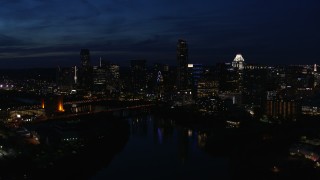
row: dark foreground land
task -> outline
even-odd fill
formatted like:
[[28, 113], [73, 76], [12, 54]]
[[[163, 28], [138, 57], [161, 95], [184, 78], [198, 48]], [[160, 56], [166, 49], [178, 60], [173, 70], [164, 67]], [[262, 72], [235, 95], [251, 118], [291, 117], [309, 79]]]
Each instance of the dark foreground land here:
[[128, 140], [129, 134], [129, 130], [127, 122], [120, 118], [116, 118], [110, 114], [106, 113], [100, 113], [88, 116], [81, 116], [76, 118], [62, 119], [54, 121], [41, 123], [28, 128], [37, 131], [40, 137], [40, 145], [29, 145], [19, 142], [19, 140], [12, 140], [16, 143], [12, 146], [18, 151], [14, 157], [8, 157], [1, 159], [0, 164], [1, 171], [0, 178], [3, 179], [87, 179], [96, 173], [96, 171], [105, 166], [112, 160], [113, 156], [121, 150]]

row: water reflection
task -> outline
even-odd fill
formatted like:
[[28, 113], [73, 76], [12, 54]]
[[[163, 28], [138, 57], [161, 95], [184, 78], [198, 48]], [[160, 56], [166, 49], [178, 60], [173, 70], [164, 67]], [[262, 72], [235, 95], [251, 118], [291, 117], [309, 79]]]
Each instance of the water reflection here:
[[169, 119], [158, 118], [151, 115], [144, 117], [137, 117], [132, 119], [128, 119], [131, 126], [131, 136], [140, 136], [145, 137], [152, 136], [155, 144], [170, 144], [170, 142], [176, 144], [178, 151], [178, 155], [177, 155], [183, 164], [188, 158], [189, 154], [189, 149], [192, 148], [193, 150], [204, 149], [206, 144], [207, 138], [207, 133], [175, 125], [174, 121]]
[[178, 149], [179, 157], [182, 163], [186, 163], [184, 162], [188, 159], [189, 147], [189, 140], [188, 131], [186, 129], [182, 128], [177, 128], [177, 132], [178, 134], [177, 138], [178, 144]]
[[153, 128], [154, 132], [153, 134], [154, 138], [154, 142], [160, 144], [166, 144], [170, 142], [170, 141], [173, 137], [174, 133], [174, 129], [171, 123], [173, 122], [171, 120], [167, 121], [163, 119], [156, 119], [154, 120], [153, 121]]
[[207, 140], [207, 133], [201, 132], [199, 132], [197, 137], [198, 139], [198, 146], [201, 148], [205, 148]]
[[131, 132], [132, 135], [141, 136], [145, 137], [146, 135], [147, 137], [148, 129], [148, 124], [147, 119], [139, 117], [135, 117], [137, 118], [129, 119], [129, 120]]
[[99, 172], [93, 179], [113, 178], [118, 179], [131, 178], [138, 179], [181, 179], [179, 178], [210, 179], [214, 178], [223, 179], [228, 179], [227, 168], [227, 160], [223, 158], [210, 156], [202, 149], [205, 147], [208, 133], [176, 125], [173, 120], [160, 118], [150, 115], [127, 118], [130, 126], [130, 138], [124, 150], [115, 157], [108, 167]]
[[129, 118], [128, 120], [130, 125], [131, 133], [131, 137], [143, 137], [147, 138], [152, 136], [154, 144], [165, 145], [175, 144], [178, 151], [178, 155], [177, 155], [183, 164], [188, 158], [190, 148], [194, 149], [199, 148], [205, 148], [206, 143], [207, 139], [207, 135], [205, 132], [201, 132], [183, 127], [176, 126], [173, 120], [168, 119], [156, 118], [150, 115], [149, 116], [143, 117]]

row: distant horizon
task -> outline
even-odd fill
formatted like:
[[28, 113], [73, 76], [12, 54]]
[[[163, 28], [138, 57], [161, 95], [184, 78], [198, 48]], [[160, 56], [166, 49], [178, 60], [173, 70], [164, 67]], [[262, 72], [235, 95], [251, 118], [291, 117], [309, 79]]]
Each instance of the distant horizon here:
[[[135, 58], [134, 57], [127, 59], [122, 59], [114, 55], [109, 57], [107, 56], [103, 56], [103, 54], [107, 54], [107, 52], [101, 51], [93, 51], [88, 48], [82, 48], [78, 50], [73, 52], [67, 56], [60, 56], [40, 57], [32, 57], [24, 58], [2, 59], [0, 54], [0, 69], [19, 69], [46, 68], [63, 67], [80, 66], [80, 50], [83, 49], [89, 49], [90, 53], [91, 65], [95, 66], [99, 64], [100, 57], [104, 61], [105, 61], [117, 64], [124, 67], [129, 66], [131, 60], [143, 59], [147, 61], [147, 64], [157, 64], [155, 63], [167, 64], [171, 66], [176, 66], [177, 62], [176, 57], [176, 51], [175, 46], [171, 52], [171, 59], [158, 60], [145, 58], [141, 55]], [[207, 61], [209, 60], [201, 60], [197, 61], [192, 59], [198, 59], [192, 57], [192, 50], [189, 46], [189, 63], [194, 64], [202, 64], [210, 66], [216, 65], [218, 63], [225, 63], [232, 62], [237, 54], [242, 54], [246, 63], [251, 64], [255, 64], [275, 66], [282, 65], [306, 65], [317, 64], [318, 61], [311, 62], [311, 60], [303, 61], [308, 63], [287, 63], [290, 61], [285, 59], [279, 62], [272, 62], [266, 63], [259, 61], [260, 60], [255, 61], [250, 54], [246, 54], [236, 51], [231, 55], [226, 55], [229, 57], [224, 60], [220, 58], [218, 61], [218, 59]], [[249, 61], [248, 62], [247, 57], [250, 57]], [[44, 60], [47, 63], [43, 63]], [[50, 54], [49, 52], [46, 53]]]
[[[23, 62], [29, 64], [30, 64], [30, 61], [32, 66], [26, 66], [22, 67], [20, 66], [14, 66], [10, 67], [10, 65], [7, 67], [3, 67], [2, 64], [3, 63], [0, 59], [0, 70], [9, 70], [30, 69], [53, 69], [59, 67], [66, 68], [70, 68], [75, 66], [80, 67], [80, 55], [78, 61], [73, 64], [68, 66], [68, 65], [61, 63], [61, 65], [57, 64], [54, 66], [49, 66], [51, 65], [46, 66], [40, 65], [42, 66], [33, 66], [33, 64], [37, 64], [37, 61], [41, 61], [39, 60], [30, 60], [27, 62]], [[168, 65], [171, 67], [175, 67], [177, 66], [177, 62], [175, 59], [174, 61], [170, 63], [155, 61], [150, 60], [143, 58], [139, 58], [131, 59], [127, 60], [115, 61], [105, 59], [104, 60], [102, 56], [102, 60], [106, 62], [113, 63], [122, 67], [130, 68], [130, 61], [133, 60], [146, 60], [147, 66], [148, 67], [153, 67], [153, 65], [157, 64], [161, 64]], [[267, 63], [250, 62], [246, 61], [245, 55], [244, 57], [245, 63], [251, 65], [262, 65], [275, 67], [278, 66], [291, 66], [308, 65], [312, 65], [317, 64], [319, 67], [320, 63], [301, 63], [297, 64], [289, 63], [282, 62], [284, 63], [271, 63], [265, 64]], [[229, 61], [215, 61], [208, 63], [194, 62], [189, 60], [188, 64], [201, 64], [205, 66], [214, 66], [220, 63], [230, 63], [234, 60], [233, 59]], [[96, 58], [93, 63], [92, 59], [92, 55], [91, 57], [91, 66], [98, 66], [99, 64], [100, 56], [93, 56], [96, 57]], [[16, 60], [15, 64], [18, 61], [26, 61], [24, 60]], [[235, 54], [234, 58], [237, 55]], [[236, 54], [240, 54], [242, 53], [238, 53]], [[60, 61], [55, 61], [58, 62]]]

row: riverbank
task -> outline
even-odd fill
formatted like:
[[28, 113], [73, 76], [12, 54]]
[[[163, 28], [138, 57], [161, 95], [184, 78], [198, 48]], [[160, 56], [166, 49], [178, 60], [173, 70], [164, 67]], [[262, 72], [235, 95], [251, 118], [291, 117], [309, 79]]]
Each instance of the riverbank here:
[[301, 116], [297, 121], [285, 122], [280, 124], [276, 123], [266, 123], [250, 117], [241, 116], [237, 119], [241, 123], [239, 127], [228, 127], [228, 121], [233, 119], [229, 119], [230, 116], [221, 115], [204, 115], [191, 108], [169, 108], [167, 107], [154, 112], [160, 117], [177, 125], [188, 129], [192, 129], [205, 134], [204, 150], [208, 153], [215, 157], [224, 157], [229, 159], [229, 169], [230, 173], [234, 179], [242, 178], [247, 179], [291, 179], [299, 176], [308, 177], [312, 179], [320, 178], [320, 173], [319, 169], [315, 168], [315, 162], [309, 159], [303, 157], [290, 155], [290, 149], [294, 144], [299, 142], [301, 137], [305, 137], [319, 139], [320, 135], [320, 124], [319, 119], [315, 117]]
[[11, 146], [16, 150], [16, 155], [10, 157], [6, 157], [0, 160], [0, 167], [3, 171], [0, 176], [3, 179], [66, 179], [86, 179], [94, 174], [95, 171], [110, 162], [115, 154], [121, 150], [128, 140], [129, 130], [127, 122], [120, 118], [116, 118], [111, 115], [101, 113], [99, 114], [60, 121], [54, 121], [39, 124], [36, 126], [29, 125], [27, 128], [38, 133], [40, 138], [40, 145], [30, 145], [22, 143], [17, 143]]

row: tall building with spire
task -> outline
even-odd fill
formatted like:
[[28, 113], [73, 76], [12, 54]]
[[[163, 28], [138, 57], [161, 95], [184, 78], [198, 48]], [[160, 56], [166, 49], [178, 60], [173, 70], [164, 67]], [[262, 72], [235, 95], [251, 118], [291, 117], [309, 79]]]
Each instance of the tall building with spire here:
[[244, 59], [242, 55], [238, 53], [232, 62], [232, 67], [237, 70], [235, 71], [236, 73], [235, 80], [236, 86], [234, 90], [236, 92], [243, 92], [244, 88], [244, 84], [243, 77], [244, 76], [243, 71], [245, 67]]
[[186, 90], [188, 85], [188, 46], [186, 41], [181, 39], [179, 39], [177, 45], [177, 61], [178, 65], [177, 66], [177, 89], [180, 90]]

